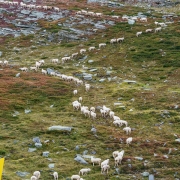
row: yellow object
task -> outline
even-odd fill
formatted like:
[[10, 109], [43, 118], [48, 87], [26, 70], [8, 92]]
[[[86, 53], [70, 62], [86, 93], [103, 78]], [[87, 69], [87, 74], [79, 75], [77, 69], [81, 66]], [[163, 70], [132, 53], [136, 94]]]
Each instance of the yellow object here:
[[4, 158], [1, 158], [0, 161], [0, 180], [2, 180], [2, 175], [4, 163]]

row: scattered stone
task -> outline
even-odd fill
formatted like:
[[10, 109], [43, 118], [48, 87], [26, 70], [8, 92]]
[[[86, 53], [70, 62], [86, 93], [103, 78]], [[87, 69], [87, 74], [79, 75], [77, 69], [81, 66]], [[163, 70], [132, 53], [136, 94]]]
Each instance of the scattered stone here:
[[3, 53], [2, 52], [1, 50], [0, 52], [0, 57], [1, 57]]
[[132, 167], [132, 164], [128, 164], [128, 166], [131, 170]]
[[91, 72], [94, 72], [98, 70], [95, 68], [93, 69], [88, 70]]
[[17, 171], [16, 174], [21, 177], [24, 177], [28, 175], [29, 174], [31, 174], [29, 172], [25, 172]]
[[76, 161], [82, 164], [87, 164], [89, 163], [85, 161], [81, 156], [82, 155], [77, 154], [75, 158], [73, 159]]
[[120, 174], [120, 169], [119, 168], [115, 168], [115, 174], [119, 174], [118, 175]]
[[54, 168], [56, 166], [52, 163], [47, 166], [50, 168]]
[[42, 147], [42, 144], [40, 143], [35, 143], [35, 146], [38, 148]]
[[114, 106], [122, 105], [122, 103], [118, 102], [113, 104], [115, 105]]
[[50, 74], [52, 73], [50, 72], [54, 72], [54, 70], [50, 68], [47, 68], [47, 73]]
[[86, 155], [88, 152], [88, 150], [84, 150], [86, 151], [83, 151], [83, 155]]
[[33, 140], [34, 143], [41, 143], [40, 138], [38, 137], [34, 137]]
[[97, 151], [93, 150], [92, 149], [91, 154], [95, 155], [97, 153], [95, 152]]
[[135, 20], [129, 19], [128, 20], [128, 24], [133, 25], [135, 22]]
[[43, 152], [42, 156], [47, 157], [49, 156], [49, 151], [44, 151], [46, 152]]
[[133, 157], [136, 159], [142, 161], [144, 159], [141, 157]]
[[25, 115], [26, 114], [30, 113], [32, 111], [29, 109], [25, 109], [24, 113], [25, 111]]
[[53, 126], [49, 127], [49, 129], [50, 131], [55, 130], [66, 131], [70, 132], [72, 128], [73, 127], [62, 126], [58, 125], [60, 126]]
[[92, 156], [90, 155], [83, 155], [82, 157], [87, 159], [91, 159]]
[[94, 60], [88, 60], [89, 65], [90, 64], [94, 62]]
[[16, 77], [20, 77], [20, 73], [18, 73], [14, 76]]
[[180, 142], [180, 138], [179, 138], [174, 141], [179, 142]]
[[103, 78], [98, 81], [100, 82], [104, 82], [106, 79]]
[[149, 172], [145, 172], [141, 173], [143, 177], [145, 177], [149, 176]]
[[149, 178], [148, 180], [154, 180], [154, 176], [155, 175], [151, 174], [150, 173]]
[[77, 151], [80, 149], [78, 145], [75, 147], [76, 152]]
[[30, 148], [29, 147], [28, 152], [33, 152], [37, 150], [36, 148]]

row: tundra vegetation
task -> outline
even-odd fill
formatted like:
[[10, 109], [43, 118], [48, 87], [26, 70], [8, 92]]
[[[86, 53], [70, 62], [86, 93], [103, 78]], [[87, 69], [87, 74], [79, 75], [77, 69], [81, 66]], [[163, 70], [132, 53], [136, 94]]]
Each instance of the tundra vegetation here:
[[[168, 179], [180, 178], [180, 141], [174, 141], [180, 138], [180, 38], [180, 13], [166, 19], [167, 22], [174, 21], [160, 31], [146, 33], [146, 29], [154, 29], [158, 27], [154, 22], [164, 22], [163, 13], [152, 7], [148, 9], [141, 7], [128, 5], [118, 8], [103, 6], [94, 3], [88, 4], [83, 0], [79, 0], [75, 2], [53, 1], [53, 6], [71, 10], [73, 17], [77, 11], [88, 8], [89, 11], [103, 13], [101, 16], [91, 18], [97, 22], [103, 18], [115, 21], [115, 24], [104, 29], [99, 29], [94, 33], [75, 41], [69, 41], [65, 39], [60, 42], [49, 42], [44, 39], [44, 45], [36, 43], [40, 40], [39, 34], [28, 35], [15, 38], [10, 36], [0, 38], [0, 51], [4, 53], [0, 58], [1, 63], [0, 76], [0, 114], [1, 130], [0, 157], [5, 157], [5, 162], [3, 174], [3, 180], [11, 180], [30, 179], [34, 171], [41, 171], [41, 180], [53, 179], [53, 171], [58, 172], [59, 179], [71, 178], [72, 174], [78, 174], [81, 169], [86, 168], [92, 169], [82, 177], [87, 180], [122, 179], [142, 179], [142, 172], [148, 172], [158, 179]], [[101, 116], [99, 108], [104, 105], [110, 109], [121, 119], [127, 121], [131, 131], [130, 135], [123, 131], [124, 125], [120, 127], [113, 124], [113, 118], [106, 116]], [[66, 21], [69, 17], [53, 21], [39, 20], [40, 27], [50, 33], [56, 33], [63, 28], [57, 25]], [[96, 118], [90, 118], [81, 114], [80, 110], [73, 109], [72, 102], [78, 100], [79, 96], [83, 98], [81, 105], [95, 108]], [[78, 85], [73, 82], [64, 81], [60, 77], [42, 74], [42, 69], [46, 70], [50, 68], [57, 72], [83, 80], [84, 85]], [[140, 11], [147, 16], [147, 22], [137, 21], [132, 25], [120, 20], [124, 14], [130, 16], [137, 15]], [[103, 161], [109, 159], [108, 173], [101, 173], [101, 168], [98, 164], [92, 165], [91, 156], [99, 158]], [[114, 159], [111, 153], [122, 150], [125, 152], [121, 162], [114, 168]], [[77, 153], [82, 155], [85, 150], [90, 158], [86, 160], [88, 164], [80, 164], [74, 160]], [[44, 63], [36, 71], [20, 71], [22, 67], [34, 67], [36, 62], [44, 59]], [[70, 132], [53, 130], [49, 132], [48, 128], [56, 125], [72, 127]], [[79, 51], [87, 48], [86, 52], [81, 53], [61, 64], [61, 58], [70, 56]], [[39, 137], [43, 147], [36, 147], [33, 141], [33, 137]], [[92, 24], [76, 24], [74, 28], [92, 28]], [[92, 74], [92, 80], [88, 81], [81, 76], [84, 72]], [[20, 177], [15, 173], [19, 171], [29, 173], [24, 177]], [[110, 43], [110, 39], [116, 39], [124, 37], [123, 41]], [[125, 140], [132, 136], [132, 141], [128, 146]], [[41, 156], [45, 151], [49, 151], [48, 157]], [[28, 152], [28, 148], [36, 148], [35, 152]], [[59, 59], [58, 63], [52, 63], [51, 59]], [[141, 35], [137, 38], [135, 33], [143, 31]], [[85, 83], [90, 85], [90, 89], [85, 89]], [[102, 48], [98, 48], [101, 43], [107, 44]], [[92, 126], [96, 129], [96, 134], [91, 131]], [[119, 17], [114, 19], [108, 17], [115, 15]], [[88, 47], [95, 47], [92, 51], [88, 51]], [[54, 164], [54, 168], [49, 168], [48, 164]], [[3, 64], [4, 60], [8, 60], [8, 64]], [[76, 88], [79, 93], [72, 93]], [[170, 13], [170, 8], [166, 11]], [[89, 60], [94, 60], [90, 64]], [[162, 12], [166, 10], [165, 6]]]

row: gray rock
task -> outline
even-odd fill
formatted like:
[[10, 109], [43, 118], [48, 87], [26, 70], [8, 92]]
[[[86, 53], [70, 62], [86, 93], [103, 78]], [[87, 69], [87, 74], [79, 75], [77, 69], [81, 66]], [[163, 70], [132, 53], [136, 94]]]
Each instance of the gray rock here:
[[40, 143], [35, 143], [35, 146], [38, 148], [42, 147], [42, 144]]
[[91, 72], [94, 72], [98, 70], [95, 68], [93, 69], [88, 70]]
[[122, 103], [121, 102], [118, 102], [114, 103], [114, 106], [122, 105]]
[[149, 172], [145, 172], [141, 173], [143, 177], [145, 177], [149, 176]]
[[17, 171], [16, 174], [21, 177], [24, 177], [28, 175], [29, 174], [31, 174], [29, 172], [25, 172]]
[[20, 73], [18, 73], [14, 76], [16, 77], [20, 77]]
[[54, 72], [54, 70], [50, 68], [47, 68], [47, 73], [50, 74], [52, 72]]
[[119, 168], [115, 168], [115, 174], [119, 174], [118, 175], [120, 174], [120, 169]]
[[31, 11], [23, 9], [22, 11], [21, 9], [21, 14], [29, 15], [31, 12]]
[[93, 150], [92, 149], [91, 154], [95, 155], [96, 153], [97, 152]]
[[87, 75], [83, 75], [84, 80], [92, 80], [92, 74], [85, 74]]
[[128, 24], [133, 25], [135, 22], [135, 20], [128, 19]]
[[47, 166], [50, 168], [54, 168], [55, 165], [52, 163]]
[[144, 159], [141, 157], [133, 157], [136, 159], [142, 161]]
[[129, 166], [127, 167], [132, 168], [132, 165], [130, 164], [127, 165]]
[[90, 64], [94, 62], [94, 60], [88, 60], [89, 65]]
[[107, 70], [106, 75], [110, 75], [112, 72], [113, 71], [108, 71]]
[[76, 152], [77, 151], [80, 149], [78, 145], [75, 147]]
[[0, 52], [0, 57], [1, 57], [3, 53], [2, 52], [1, 50]]
[[87, 159], [91, 159], [92, 156], [90, 155], [83, 155], [82, 157]]
[[70, 132], [72, 128], [73, 127], [62, 126], [58, 125], [60, 126], [53, 126], [49, 127], [50, 132], [52, 130], [54, 130], [66, 131]]
[[104, 82], [106, 79], [103, 78], [98, 81], [100, 82]]
[[154, 180], [154, 176], [155, 175], [151, 174], [150, 173], [149, 178], [148, 180]]
[[30, 148], [29, 147], [28, 152], [33, 152], [37, 150], [36, 148]]
[[89, 150], [85, 150], [84, 152], [83, 150], [83, 155], [87, 155], [88, 151]]
[[180, 138], [179, 138], [174, 141], [179, 142], [180, 142]]
[[25, 111], [25, 115], [26, 114], [30, 113], [32, 111], [29, 109], [25, 109], [24, 113]]
[[33, 140], [34, 143], [41, 143], [40, 138], [38, 137], [34, 137]]
[[44, 151], [46, 152], [43, 152], [42, 156], [47, 157], [49, 156], [49, 151]]
[[89, 163], [85, 161], [81, 156], [82, 155], [75, 155], [77, 156], [73, 159], [76, 161], [82, 164], [87, 164]]

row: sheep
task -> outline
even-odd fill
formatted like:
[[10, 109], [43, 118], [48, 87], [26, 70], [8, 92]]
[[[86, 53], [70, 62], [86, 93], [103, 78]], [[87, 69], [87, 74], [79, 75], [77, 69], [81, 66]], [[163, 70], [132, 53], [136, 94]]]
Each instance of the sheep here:
[[87, 11], [85, 10], [81, 10], [81, 13], [85, 15], [87, 15]]
[[139, 19], [141, 20], [139, 21], [143, 22], [147, 22], [147, 18], [145, 17], [143, 17]]
[[101, 162], [101, 158], [94, 158], [92, 155], [91, 157], [91, 161], [93, 164], [94, 167], [94, 164], [98, 164], [100, 167]]
[[85, 110], [84, 108], [83, 113], [85, 116], [86, 118], [86, 116], [90, 117], [90, 112], [92, 112], [86, 109]]
[[86, 51], [86, 49], [80, 49], [80, 54], [84, 54]]
[[117, 41], [117, 43], [119, 43], [124, 41], [124, 37], [120, 38], [118, 38]]
[[36, 177], [37, 177], [38, 180], [40, 177], [40, 171], [36, 171], [32, 174]]
[[155, 29], [155, 33], [161, 31], [163, 29], [160, 27], [156, 28]]
[[88, 48], [89, 51], [94, 50], [95, 50], [95, 47], [93, 46]]
[[141, 36], [142, 32], [142, 31], [139, 32], [137, 32], [136, 35], [138, 38], [140, 34]]
[[37, 67], [30, 67], [30, 71], [31, 70], [37, 71]]
[[85, 113], [84, 112], [84, 110], [86, 110], [90, 109], [86, 106], [82, 106], [81, 109], [81, 114]]
[[121, 156], [116, 156], [118, 157], [115, 157], [115, 167], [119, 165], [119, 163], [120, 165], [123, 157]]
[[59, 173], [55, 172], [53, 173], [54, 179], [54, 180], [58, 180], [58, 174]]
[[85, 84], [85, 89], [87, 93], [90, 89], [90, 84]]
[[115, 15], [111, 17], [114, 18], [119, 19], [119, 16]]
[[28, 70], [28, 68], [26, 67], [22, 67], [24, 68], [18, 68], [22, 71], [23, 71], [27, 72]]
[[71, 180], [80, 180], [80, 176], [78, 175], [72, 175], [71, 178]]
[[122, 124], [121, 120], [116, 120], [112, 122], [114, 123], [113, 124], [116, 126], [117, 126], [121, 127], [122, 125]]
[[156, 21], [154, 22], [156, 26], [157, 25], [160, 24]]
[[41, 70], [42, 74], [47, 75], [47, 71], [43, 69]]
[[127, 128], [128, 122], [124, 120], [120, 120], [123, 126], [124, 124]]
[[92, 29], [92, 31], [96, 33], [98, 30], [99, 29]]
[[38, 70], [41, 65], [41, 63], [36, 61], [35, 65]]
[[123, 15], [122, 20], [128, 20], [128, 16], [124, 16]]
[[44, 66], [45, 62], [44, 60], [39, 60], [39, 64], [40, 62], [42, 66], [42, 63]]
[[153, 29], [146, 29], [145, 33], [146, 31], [146, 33], [153, 32]]
[[96, 13], [94, 14], [98, 17], [100, 17], [104, 14], [100, 13]]
[[117, 116], [112, 116], [114, 121], [119, 120], [121, 119]]
[[77, 102], [79, 101], [75, 101], [72, 103], [74, 110], [79, 110], [81, 107], [81, 103]]
[[115, 39], [111, 39], [110, 42], [110, 44], [113, 44], [117, 42], [117, 40]]
[[89, 11], [88, 13], [87, 11], [87, 15], [93, 16], [97, 15], [93, 12]]
[[132, 137], [130, 137], [126, 139], [126, 143], [129, 147], [129, 143], [130, 145], [132, 142]]
[[82, 97], [79, 97], [79, 102], [82, 102]]
[[67, 62], [65, 61], [71, 60], [71, 57], [63, 57], [62, 59], [62, 63]]
[[95, 117], [96, 119], [96, 113], [92, 111], [90, 111], [90, 115], [94, 121]]
[[111, 167], [107, 164], [102, 167], [101, 168], [101, 173], [102, 173], [106, 172], [108, 175], [108, 171], [110, 168]]
[[107, 46], [106, 45], [106, 43], [100, 43], [99, 46], [99, 48]]
[[79, 175], [83, 175], [86, 174], [92, 170], [89, 168], [84, 168], [79, 171]]
[[52, 59], [51, 62], [54, 63], [58, 63], [60, 61], [57, 59]]
[[103, 110], [105, 110], [106, 114], [105, 112], [106, 115], [109, 114], [109, 113], [111, 109], [106, 107], [107, 106], [103, 105]]
[[115, 159], [118, 155], [119, 151], [114, 151], [112, 154], [113, 158]]
[[118, 156], [119, 156], [123, 157], [124, 155], [124, 150], [120, 151], [122, 152], [118, 152]]
[[106, 116], [106, 111], [102, 109], [100, 109], [101, 116], [104, 117]]
[[131, 128], [130, 127], [126, 127], [122, 129], [124, 130], [122, 131], [125, 131], [128, 136], [131, 132]]
[[161, 26], [161, 27], [165, 27], [167, 25], [163, 22], [157, 24]]
[[101, 164], [101, 169], [104, 165], [108, 165], [109, 163], [109, 159], [104, 160]]
[[75, 91], [74, 89], [73, 94], [76, 95], [78, 91], [76, 89]]
[[78, 52], [74, 53], [70, 56], [73, 58], [77, 56], [78, 54]]
[[116, 114], [112, 111], [110, 111], [109, 114], [110, 118], [114, 118], [112, 117]]
[[31, 176], [31, 180], [37, 180], [37, 177], [35, 176]]
[[8, 65], [9, 61], [5, 60], [4, 59], [4, 63], [3, 63], [5, 66]]
[[58, 12], [61, 10], [57, 7], [54, 7], [54, 10]]
[[95, 107], [91, 107], [90, 110], [90, 111], [95, 112]]

